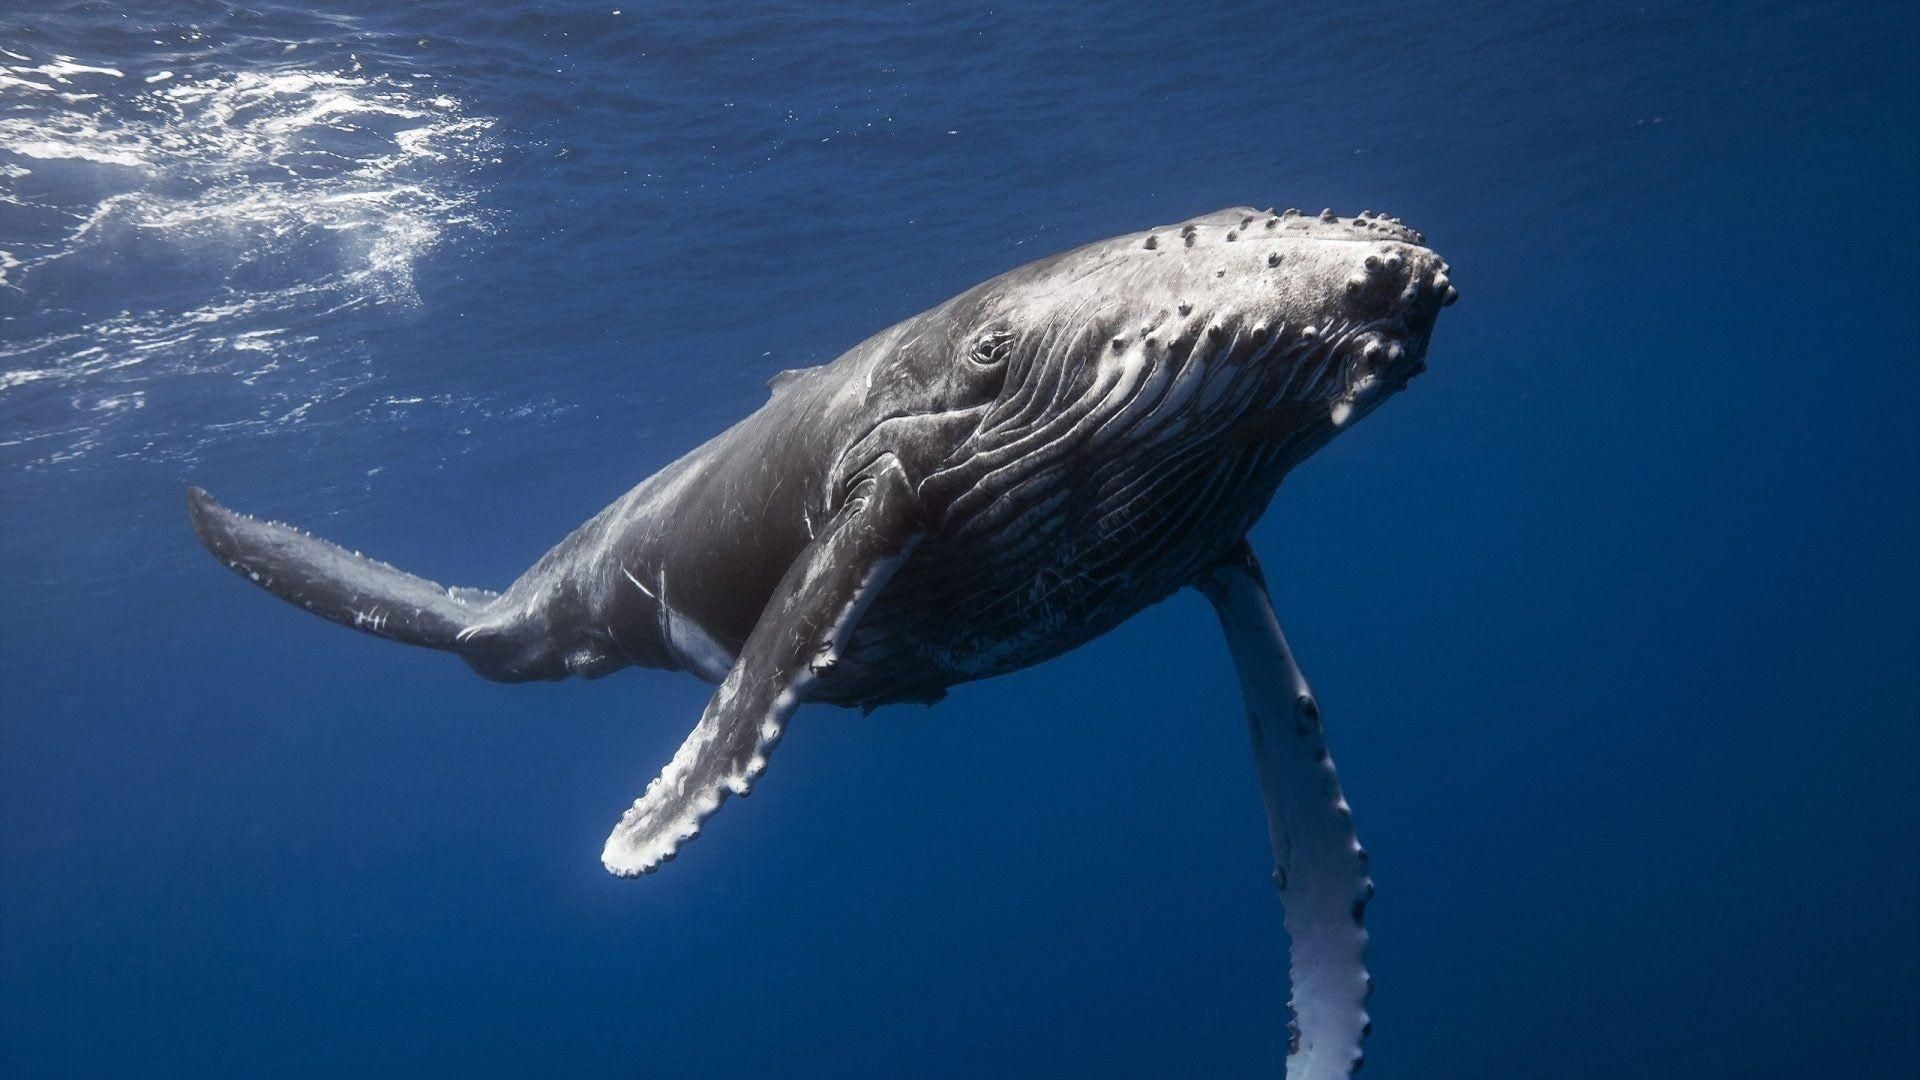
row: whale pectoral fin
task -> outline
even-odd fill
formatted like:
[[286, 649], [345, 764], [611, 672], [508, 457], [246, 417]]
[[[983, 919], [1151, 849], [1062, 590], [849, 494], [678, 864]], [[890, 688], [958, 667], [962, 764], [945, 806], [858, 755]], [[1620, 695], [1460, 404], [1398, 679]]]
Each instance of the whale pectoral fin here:
[[860, 482], [842, 509], [793, 562], [774, 591], [738, 657], [679, 751], [616, 825], [603, 849], [602, 862], [615, 875], [631, 876], [652, 871], [697, 834], [702, 823], [731, 794], [745, 795], [762, 771], [790, 716], [839, 658], [864, 610], [923, 536], [917, 499], [903, 473], [889, 458], [887, 469]]
[[1291, 940], [1292, 1020], [1287, 1075], [1292, 1080], [1347, 1077], [1360, 1065], [1362, 1042], [1370, 1026], [1364, 1006], [1371, 984], [1365, 968], [1364, 908], [1373, 891], [1365, 852], [1359, 843], [1326, 744], [1316, 701], [1288, 646], [1274, 611], [1257, 561], [1244, 540], [1197, 583], [1220, 619], [1242, 688], [1288, 930]]
[[782, 370], [769, 378], [766, 384], [769, 390], [776, 394], [815, 372], [820, 370], [820, 366]]

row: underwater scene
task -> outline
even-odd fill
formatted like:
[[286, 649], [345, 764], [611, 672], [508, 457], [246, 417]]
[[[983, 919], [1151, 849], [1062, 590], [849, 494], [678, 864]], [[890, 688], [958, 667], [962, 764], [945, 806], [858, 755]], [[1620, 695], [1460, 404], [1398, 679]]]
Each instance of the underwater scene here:
[[7, 1077], [1324, 1078], [1894, 1078], [1920, 1063], [1920, 285], [1920, 10], [1900, 3], [909, 4], [16, 0], [0, 9], [0, 1074]]

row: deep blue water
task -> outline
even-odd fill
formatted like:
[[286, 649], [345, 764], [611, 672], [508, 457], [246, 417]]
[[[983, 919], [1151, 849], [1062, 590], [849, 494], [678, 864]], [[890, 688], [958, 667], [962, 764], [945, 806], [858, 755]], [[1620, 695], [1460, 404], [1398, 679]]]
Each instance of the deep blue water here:
[[1235, 683], [1207, 605], [1184, 594], [1063, 660], [960, 690], [936, 709], [803, 710], [766, 780], [661, 875], [617, 881], [596, 860], [605, 830], [692, 725], [709, 691], [690, 676], [635, 670], [592, 684], [493, 686], [452, 660], [342, 631], [245, 587], [199, 551], [182, 515], [187, 483], [445, 582], [498, 587], [612, 497], [759, 404], [769, 374], [817, 361], [1000, 270], [1077, 243], [1242, 203], [1390, 210], [1426, 231], [1465, 295], [1440, 321], [1426, 377], [1293, 474], [1253, 537], [1323, 709], [1375, 875], [1369, 1077], [1911, 1076], [1920, 1054], [1920, 450], [1916, 191], [1920, 189], [1920, 18], [1909, 5], [1349, 3], [1332, 10], [1122, 5], [482, 4], [76, 3], [24, 0], [0, 15], [0, 1072], [11, 1076], [1277, 1076], [1284, 1049], [1285, 945]]

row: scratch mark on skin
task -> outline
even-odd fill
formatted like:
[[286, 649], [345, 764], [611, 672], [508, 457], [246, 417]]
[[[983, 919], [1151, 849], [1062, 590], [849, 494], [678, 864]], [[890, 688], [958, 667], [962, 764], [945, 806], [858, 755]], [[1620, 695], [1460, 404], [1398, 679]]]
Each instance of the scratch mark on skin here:
[[656, 599], [654, 592], [645, 585], [626, 568], [623, 565], [621, 568], [622, 572], [631, 583], [643, 593], [652, 599]]
[[620, 641], [611, 624], [605, 624], [603, 628], [607, 639], [622, 656], [632, 660], [632, 654]]

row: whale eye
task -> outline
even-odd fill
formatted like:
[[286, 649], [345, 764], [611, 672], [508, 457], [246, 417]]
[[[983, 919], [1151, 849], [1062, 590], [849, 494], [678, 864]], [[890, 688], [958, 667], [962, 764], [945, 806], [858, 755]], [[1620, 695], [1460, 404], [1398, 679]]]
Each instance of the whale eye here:
[[974, 364], [984, 367], [995, 367], [1004, 363], [1010, 354], [1014, 335], [1011, 331], [1000, 327], [995, 327], [982, 332], [976, 339], [968, 354], [968, 359]]

